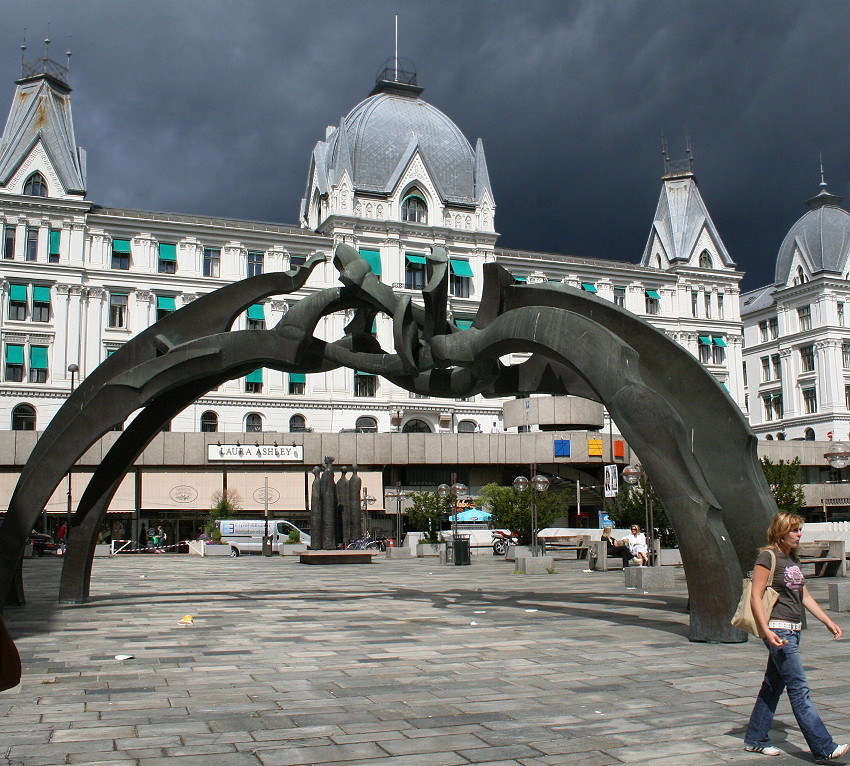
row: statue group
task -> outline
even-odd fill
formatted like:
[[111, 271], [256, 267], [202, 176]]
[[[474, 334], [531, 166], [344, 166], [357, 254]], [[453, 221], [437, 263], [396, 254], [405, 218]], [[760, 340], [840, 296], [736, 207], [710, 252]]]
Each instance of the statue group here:
[[312, 472], [314, 477], [311, 493], [311, 550], [333, 550], [344, 547], [350, 542], [360, 537], [362, 533], [362, 518], [360, 500], [362, 481], [357, 472], [357, 465], [353, 465], [351, 478], [347, 478], [348, 467], [342, 466], [339, 479], [335, 479], [333, 457], [325, 457], [323, 466], [315, 466]]

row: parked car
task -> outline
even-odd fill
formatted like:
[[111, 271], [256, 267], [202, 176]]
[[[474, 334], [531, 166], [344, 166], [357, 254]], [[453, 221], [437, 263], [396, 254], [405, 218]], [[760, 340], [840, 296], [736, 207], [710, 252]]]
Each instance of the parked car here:
[[46, 553], [55, 554], [59, 547], [51, 535], [44, 533], [40, 533], [34, 531], [30, 533], [28, 543], [32, 545], [32, 557], [41, 557]]

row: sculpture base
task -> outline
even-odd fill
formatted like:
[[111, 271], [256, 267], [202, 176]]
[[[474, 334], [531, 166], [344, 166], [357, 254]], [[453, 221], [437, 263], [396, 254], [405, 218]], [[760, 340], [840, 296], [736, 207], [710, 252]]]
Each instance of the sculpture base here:
[[361, 550], [317, 550], [303, 552], [299, 554], [301, 564], [324, 565], [349, 564], [372, 564], [373, 552]]

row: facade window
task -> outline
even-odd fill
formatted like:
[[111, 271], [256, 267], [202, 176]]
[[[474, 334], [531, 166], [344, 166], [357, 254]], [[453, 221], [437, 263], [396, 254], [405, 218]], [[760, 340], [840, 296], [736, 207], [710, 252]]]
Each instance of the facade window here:
[[402, 428], [402, 432], [407, 433], [431, 433], [432, 431], [431, 427], [424, 421], [420, 419], [414, 418], [406, 422]]
[[655, 289], [645, 289], [645, 312], [649, 315], [658, 315], [660, 310], [660, 294]]
[[174, 296], [156, 295], [157, 305], [157, 321], [161, 320], [176, 310], [176, 302]]
[[26, 234], [25, 260], [33, 262], [37, 260], [38, 250], [38, 229], [27, 228]]
[[299, 414], [295, 414], [289, 418], [289, 431], [292, 433], [305, 432], [307, 431], [306, 420], [304, 416]]
[[413, 392], [409, 392], [409, 394], [408, 395], [410, 399], [429, 399], [430, 395]]
[[846, 369], [850, 369], [850, 342], [842, 342], [842, 353], [843, 367]]
[[712, 259], [708, 251], [704, 250], [701, 254], [699, 258], [699, 267], [702, 268], [708, 269], [712, 268]]
[[15, 255], [16, 227], [12, 226], [6, 226], [4, 230], [4, 248], [3, 255], [5, 259], [14, 259]]
[[12, 412], [12, 423], [11, 427], [13, 431], [32, 431], [36, 430], [36, 412], [35, 408], [27, 404], [20, 404], [15, 407]]
[[845, 302], [841, 301], [837, 303], [837, 312], [838, 322], [839, 326], [845, 326]]
[[811, 372], [815, 370], [815, 361], [814, 346], [812, 345], [800, 347], [799, 354], [800, 352], [801, 372]]
[[203, 433], [210, 433], [218, 431], [218, 418], [217, 413], [210, 411], [205, 411], [200, 418], [200, 431]]
[[46, 383], [48, 375], [48, 348], [43, 346], [30, 346], [29, 369], [29, 383]]
[[698, 317], [698, 292], [694, 291], [691, 294], [691, 309], [692, 317]]
[[457, 425], [457, 433], [471, 433], [475, 432], [477, 426], [476, 422], [468, 420], [462, 420]]
[[48, 263], [60, 263], [61, 230], [49, 230]]
[[263, 428], [262, 418], [260, 414], [256, 413], [250, 413], [246, 416], [245, 425], [246, 432], [262, 432]]
[[289, 387], [288, 390], [289, 394], [294, 395], [305, 395], [306, 379], [306, 375], [302, 373], [289, 373], [288, 378]]
[[203, 251], [203, 276], [208, 277], [220, 277], [220, 269], [221, 253], [220, 249], [205, 248]]
[[772, 380], [771, 374], [771, 370], [770, 357], [767, 356], [760, 359], [761, 365], [761, 381], [764, 382]]
[[49, 287], [37, 285], [33, 287], [33, 298], [31, 319], [35, 322], [49, 322], [51, 311], [51, 292]]
[[707, 292], [704, 295], [705, 317], [709, 319], [712, 317], [711, 294]]
[[176, 244], [166, 243], [160, 243], [158, 246], [158, 273], [171, 274], [175, 274], [177, 265]]
[[262, 368], [255, 370], [245, 377], [245, 392], [248, 393], [260, 394], [263, 390], [263, 371]]
[[406, 196], [402, 202], [401, 211], [401, 215], [402, 221], [417, 223], [427, 223], [427, 206], [423, 197], [418, 193], [414, 192]]
[[849, 411], [850, 409], [850, 385], [845, 385], [845, 406]]
[[374, 397], [377, 393], [377, 376], [372, 374], [355, 371], [354, 378], [354, 396], [359, 397]]
[[302, 255], [290, 255], [289, 258], [290, 269], [293, 269], [302, 266], [306, 263], [306, 256]]
[[781, 358], [779, 354], [775, 354], [771, 356], [771, 361], [773, 369], [773, 378], [776, 380], [781, 380], [782, 376], [781, 369]]
[[264, 330], [266, 325], [265, 321], [264, 304], [254, 304], [249, 307], [246, 313], [247, 319], [247, 329], [252, 330]]
[[806, 428], [804, 432], [804, 440], [809, 441], [815, 441], [816, 439], [814, 429], [810, 428]]
[[377, 422], [375, 418], [370, 416], [362, 416], [356, 419], [355, 427], [356, 431], [362, 433], [377, 433]]
[[764, 411], [764, 421], [781, 420], [783, 416], [782, 395], [780, 391], [768, 392], [762, 395], [762, 399]]
[[29, 177], [25, 183], [24, 188], [24, 195], [46, 197], [47, 195], [47, 186], [43, 177], [40, 173], [36, 172]]
[[253, 277], [263, 274], [264, 262], [264, 256], [262, 252], [250, 251], [247, 254], [247, 277]]
[[131, 248], [129, 240], [119, 239], [113, 239], [112, 245], [111, 268], [119, 270], [129, 270], [131, 258]]
[[765, 320], [759, 322], [760, 342], [767, 342], [769, 338], [768, 333], [768, 322]]
[[469, 261], [462, 259], [450, 258], [450, 282], [449, 286], [450, 292], [453, 296], [461, 298], [470, 298], [473, 274]]
[[626, 288], [624, 287], [614, 286], [614, 305], [621, 307], [625, 307]]
[[802, 389], [804, 413], [811, 414], [818, 412], [816, 389], [813, 387]]
[[454, 274], [451, 274], [450, 279], [450, 291], [453, 296], [461, 298], [466, 298], [470, 297], [470, 279], [465, 277], [460, 277]]
[[23, 382], [24, 358], [24, 346], [17, 344], [7, 344], [5, 351], [5, 372], [4, 377], [6, 381], [15, 382]]
[[413, 254], [407, 253], [406, 258], [405, 283], [405, 289], [411, 289], [420, 290], [425, 287], [426, 275], [426, 259], [424, 255]]
[[773, 317], [768, 320], [768, 331], [770, 339], [773, 340], [777, 339], [779, 335], [778, 326], [778, 317]]
[[24, 321], [27, 317], [28, 295], [28, 286], [21, 284], [11, 284], [9, 292], [8, 317], [11, 320]]
[[710, 363], [712, 358], [711, 345], [707, 344], [700, 340], [699, 349], [699, 359], [701, 363], [706, 364]]
[[799, 326], [801, 332], [810, 330], [812, 326], [811, 309], [810, 304], [805, 306], [802, 306], [797, 309]]
[[120, 293], [110, 293], [109, 300], [109, 306], [108, 327], [113, 328], [127, 328], [127, 315], [128, 295]]
[[718, 319], [725, 319], [725, 313], [724, 298], [723, 294], [717, 294], [717, 307]]
[[724, 364], [726, 360], [726, 346], [718, 343], [716, 341], [723, 339], [715, 338], [715, 344], [712, 347], [712, 362], [717, 365]]

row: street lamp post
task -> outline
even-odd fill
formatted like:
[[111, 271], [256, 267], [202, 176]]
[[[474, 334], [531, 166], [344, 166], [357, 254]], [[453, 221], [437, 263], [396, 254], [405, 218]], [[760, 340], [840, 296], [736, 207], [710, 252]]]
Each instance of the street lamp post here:
[[653, 507], [649, 495], [649, 481], [644, 471], [638, 465], [629, 465], [624, 468], [622, 472], [622, 477], [625, 482], [633, 487], [638, 483], [641, 477], [645, 477], [645, 485], [643, 489], [644, 497], [645, 525], [648, 538], [650, 554], [649, 561], [650, 566], [655, 565], [655, 548]]
[[533, 476], [531, 480], [524, 476], [519, 476], [514, 479], [513, 483], [514, 489], [520, 492], [525, 492], [530, 486], [532, 490], [530, 498], [531, 514], [532, 556], [539, 556], [538, 540], [537, 535], [538, 530], [537, 507], [537, 494], [545, 491], [549, 488], [550, 482], [548, 478], [540, 474]]
[[272, 556], [272, 547], [269, 532], [269, 496], [268, 479], [267, 475], [264, 479], [263, 497], [264, 505], [264, 519], [265, 525], [262, 549], [262, 556]]
[[[73, 507], [72, 490], [72, 471], [69, 470], [67, 476], [67, 493], [65, 541], [64, 542], [65, 550], [67, 550], [71, 531], [72, 511]], [[75, 384], [75, 377], [77, 372], [79, 372], [79, 367], [75, 362], [66, 367], [71, 376], [70, 387], [70, 394], [74, 394]]]
[[400, 547], [401, 543], [402, 529], [402, 521], [401, 504], [405, 494], [401, 491], [400, 482], [396, 482], [395, 487], [387, 489], [385, 495], [387, 499], [395, 499], [396, 503], [396, 546]]
[[[832, 468], [838, 471], [850, 465], [850, 444], [838, 441], [832, 442], [828, 450], [824, 453], [824, 457]], [[828, 522], [828, 517], [826, 499], [823, 503], [824, 520]], [[841, 478], [839, 473], [839, 483]]]
[[[361, 499], [361, 507], [363, 516], [361, 526], [362, 529], [368, 526], [370, 520], [368, 516], [368, 507], [376, 501], [376, 498], [368, 494], [366, 487], [363, 487], [363, 496]], [[364, 530], [371, 532], [371, 530]]]

